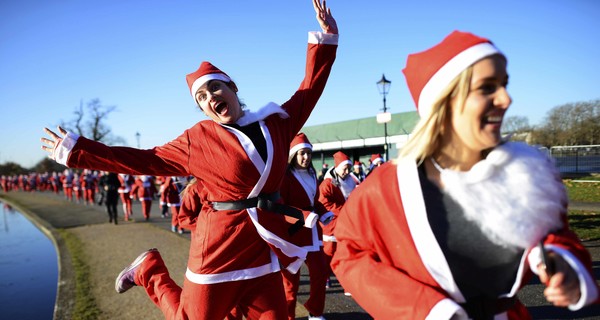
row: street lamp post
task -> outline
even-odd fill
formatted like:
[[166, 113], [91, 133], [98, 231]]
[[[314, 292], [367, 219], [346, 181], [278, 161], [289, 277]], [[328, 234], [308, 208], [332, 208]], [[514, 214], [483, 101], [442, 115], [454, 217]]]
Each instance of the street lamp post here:
[[377, 83], [378, 88], [380, 93], [383, 97], [383, 112], [377, 115], [377, 123], [384, 123], [384, 143], [385, 161], [389, 160], [388, 146], [387, 135], [387, 123], [391, 121], [391, 113], [387, 112], [386, 101], [386, 96], [389, 92], [391, 84], [390, 80], [386, 79], [384, 74], [382, 74], [382, 77]]
[[136, 135], [137, 144], [137, 148], [140, 149], [140, 133], [138, 132], [136, 132], [135, 137]]

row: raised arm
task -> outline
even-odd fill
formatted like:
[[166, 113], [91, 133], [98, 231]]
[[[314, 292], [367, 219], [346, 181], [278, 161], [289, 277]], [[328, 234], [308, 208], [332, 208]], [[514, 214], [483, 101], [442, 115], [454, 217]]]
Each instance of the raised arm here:
[[313, 5], [316, 13], [316, 17], [324, 33], [338, 34], [338, 30], [337, 26], [336, 21], [332, 15], [330, 8], [328, 8], [325, 0], [321, 4], [321, 0], [313, 0]]

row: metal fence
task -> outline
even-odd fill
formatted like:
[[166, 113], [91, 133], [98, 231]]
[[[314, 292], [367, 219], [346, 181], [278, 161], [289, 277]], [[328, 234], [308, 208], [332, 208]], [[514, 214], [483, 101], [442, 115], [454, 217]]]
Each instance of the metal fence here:
[[585, 145], [583, 146], [559, 146], [551, 147], [549, 151], [550, 155], [555, 159], [557, 167], [562, 174], [575, 174], [579, 175], [583, 174], [600, 173], [600, 145]]

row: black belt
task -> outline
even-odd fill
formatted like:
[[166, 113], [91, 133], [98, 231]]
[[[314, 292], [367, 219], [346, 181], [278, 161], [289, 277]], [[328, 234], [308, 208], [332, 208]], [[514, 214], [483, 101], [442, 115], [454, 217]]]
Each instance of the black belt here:
[[266, 194], [261, 194], [257, 197], [233, 201], [217, 202], [212, 202], [211, 204], [213, 209], [218, 211], [227, 210], [241, 210], [254, 207], [281, 214], [298, 219], [296, 223], [290, 227], [288, 231], [291, 236], [298, 231], [304, 226], [304, 217], [301, 210], [293, 207], [275, 202], [281, 197], [278, 191], [274, 193]]
[[512, 308], [516, 302], [516, 298], [498, 298], [475, 297], [467, 299], [469, 300], [465, 303], [460, 303], [461, 307], [465, 310], [471, 319], [482, 320], [493, 319], [494, 315], [505, 312]]

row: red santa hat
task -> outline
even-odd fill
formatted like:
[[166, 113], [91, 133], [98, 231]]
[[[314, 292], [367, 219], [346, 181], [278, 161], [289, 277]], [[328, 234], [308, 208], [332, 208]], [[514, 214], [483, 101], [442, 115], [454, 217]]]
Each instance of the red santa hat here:
[[357, 160], [354, 161], [354, 166], [355, 168], [359, 168], [361, 165], [361, 163]]
[[225, 82], [232, 82], [231, 78], [225, 73], [213, 65], [209, 62], [203, 61], [200, 66], [195, 72], [191, 73], [186, 76], [186, 80], [190, 90], [191, 95], [195, 98], [195, 94], [200, 87], [207, 82], [211, 80], [219, 80]]
[[349, 159], [348, 156], [341, 151], [337, 151], [333, 156], [334, 160], [334, 165], [336, 169], [342, 166], [348, 165], [352, 165], [352, 163]]
[[381, 162], [381, 163], [385, 161], [384, 160], [380, 154], [372, 154], [370, 159], [372, 164], [375, 165]]
[[295, 155], [300, 149], [307, 148], [311, 150], [312, 152], [312, 145], [307, 137], [304, 133], [298, 133], [294, 138], [291, 143], [289, 152], [288, 163], [290, 163]]
[[454, 31], [441, 42], [430, 49], [417, 53], [408, 55], [406, 66], [403, 70], [408, 86], [420, 116], [427, 115], [431, 109], [434, 102], [453, 79], [472, 64], [486, 57], [496, 54], [502, 54], [489, 40], [466, 32]]

